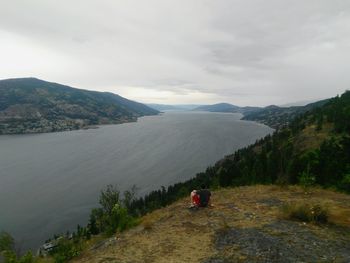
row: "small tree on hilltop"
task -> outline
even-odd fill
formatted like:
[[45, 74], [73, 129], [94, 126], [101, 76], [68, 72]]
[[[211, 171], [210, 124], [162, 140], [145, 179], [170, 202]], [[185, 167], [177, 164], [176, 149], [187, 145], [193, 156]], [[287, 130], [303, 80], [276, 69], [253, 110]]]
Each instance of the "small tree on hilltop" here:
[[129, 212], [133, 212], [131, 210], [132, 203], [136, 200], [136, 194], [138, 190], [136, 186], [137, 185], [133, 185], [130, 190], [124, 191], [123, 202], [123, 204]]
[[106, 214], [111, 215], [113, 209], [116, 204], [119, 204], [120, 198], [120, 193], [116, 186], [110, 185], [108, 185], [104, 191], [102, 189], [100, 196], [99, 202], [102, 207], [103, 210]]

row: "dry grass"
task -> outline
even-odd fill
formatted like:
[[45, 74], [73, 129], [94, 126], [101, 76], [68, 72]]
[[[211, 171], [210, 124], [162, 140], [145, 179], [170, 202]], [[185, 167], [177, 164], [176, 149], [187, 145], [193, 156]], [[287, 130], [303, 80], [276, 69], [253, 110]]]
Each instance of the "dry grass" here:
[[[102, 248], [94, 251], [86, 250], [80, 258], [74, 262], [159, 262], [201, 262], [215, 254], [214, 237], [217, 232], [232, 228], [261, 228], [279, 219], [281, 206], [285, 203], [296, 203], [309, 202], [313, 204], [321, 204], [329, 208], [329, 219], [334, 222], [350, 229], [350, 196], [330, 191], [315, 188], [307, 195], [301, 187], [289, 186], [288, 189], [277, 186], [258, 186], [241, 187], [219, 190], [214, 192], [212, 197], [213, 207], [201, 209], [194, 211], [187, 209], [188, 203], [187, 197], [167, 207], [146, 215], [141, 221], [141, 227], [137, 227], [117, 236], [117, 242], [109, 247]], [[326, 229], [312, 224], [306, 226], [320, 236], [325, 236], [329, 234]]]
[[282, 206], [281, 211], [281, 217], [285, 219], [298, 220], [303, 222], [322, 223], [328, 223], [329, 217], [329, 212], [328, 208], [320, 204], [311, 204], [311, 205], [304, 202], [300, 203], [289, 203]]
[[39, 257], [33, 262], [38, 263], [54, 263], [54, 259], [53, 258], [45, 257], [45, 258], [43, 257]]
[[316, 129], [316, 125], [313, 125], [307, 126], [295, 140], [295, 145], [296, 149], [299, 149], [300, 153], [307, 149], [315, 149], [319, 148], [323, 141], [328, 138], [334, 127], [331, 123], [326, 123], [324, 124], [323, 125], [322, 130], [318, 131]]
[[151, 230], [154, 223], [155, 222], [153, 222], [150, 220], [144, 219], [141, 224], [143, 226], [144, 230]]

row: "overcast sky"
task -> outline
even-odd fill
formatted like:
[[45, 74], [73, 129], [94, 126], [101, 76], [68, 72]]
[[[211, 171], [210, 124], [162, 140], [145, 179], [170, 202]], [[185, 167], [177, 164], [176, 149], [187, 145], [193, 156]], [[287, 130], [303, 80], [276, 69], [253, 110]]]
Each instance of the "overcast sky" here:
[[205, 103], [228, 102], [239, 105], [255, 105], [282, 104], [295, 101], [318, 99], [335, 96], [350, 88], [350, 0], [326, 0], [150, 0], [121, 0], [0, 0], [0, 79], [31, 76], [80, 88], [113, 92], [137, 101], [169, 104], [182, 103]]

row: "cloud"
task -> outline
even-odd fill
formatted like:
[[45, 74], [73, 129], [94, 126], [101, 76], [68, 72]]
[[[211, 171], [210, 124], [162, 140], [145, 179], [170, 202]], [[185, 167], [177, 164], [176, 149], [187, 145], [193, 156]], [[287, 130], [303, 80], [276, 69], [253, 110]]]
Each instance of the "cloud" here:
[[350, 2], [345, 0], [268, 1], [258, 0], [185, 0], [174, 1], [166, 0], [152, 0], [148, 1], [84, 0], [54, 2], [45, 0], [9, 1], [0, 0], [0, 78], [33, 76], [82, 88], [113, 92], [145, 102], [168, 103], [210, 103], [225, 101], [241, 105], [256, 105], [281, 104], [293, 101], [334, 96], [349, 88], [350, 76], [345, 70], [350, 59]]

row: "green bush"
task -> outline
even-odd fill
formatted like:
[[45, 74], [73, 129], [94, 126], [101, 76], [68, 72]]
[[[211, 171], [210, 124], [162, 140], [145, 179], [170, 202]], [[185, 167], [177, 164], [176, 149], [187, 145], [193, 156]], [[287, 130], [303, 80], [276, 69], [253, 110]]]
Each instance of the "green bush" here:
[[342, 180], [339, 188], [347, 192], [348, 193], [350, 193], [350, 173], [349, 173], [345, 175]]
[[77, 230], [72, 233], [72, 239], [69, 239], [69, 235], [59, 237], [58, 235], [53, 239], [57, 242], [58, 241], [57, 245], [51, 253], [56, 263], [63, 263], [80, 254], [84, 241], [90, 239], [91, 235], [95, 235], [101, 233], [108, 235], [113, 235], [116, 231], [121, 232], [137, 224], [137, 220], [128, 212], [128, 207], [134, 199], [134, 189], [124, 192], [124, 198], [120, 198], [120, 193], [116, 186], [108, 185], [105, 189], [101, 191], [99, 202], [102, 207], [91, 210], [89, 222], [86, 227], [77, 226]]
[[74, 257], [79, 255], [82, 248], [81, 247], [79, 243], [74, 242], [74, 240], [60, 239], [57, 246], [51, 253], [56, 263], [62, 263], [66, 262]]
[[314, 185], [316, 180], [314, 176], [309, 172], [309, 169], [306, 169], [308, 170], [302, 172], [299, 176], [299, 184], [303, 186], [306, 189]]
[[4, 263], [30, 263], [34, 262], [34, 259], [32, 254], [30, 251], [21, 257], [16, 255], [15, 250], [15, 243], [14, 238], [8, 233], [3, 231], [1, 232], [0, 233], [0, 257], [2, 254], [4, 261]]
[[34, 258], [31, 252], [30, 251], [26, 253], [26, 254], [20, 257], [17, 257], [15, 252], [14, 251], [6, 250], [8, 251], [3, 251], [4, 263], [35, 263]]
[[121, 232], [133, 226], [135, 221], [134, 218], [129, 215], [127, 209], [119, 204], [115, 204], [115, 205], [112, 210], [111, 215], [109, 215], [107, 220], [108, 222], [106, 232], [108, 234], [112, 234], [116, 232]]
[[105, 214], [111, 214], [113, 209], [116, 204], [120, 203], [120, 193], [116, 186], [111, 185], [107, 185], [106, 189], [103, 191], [101, 191], [100, 196], [99, 202]]
[[10, 251], [14, 250], [14, 240], [12, 236], [9, 233], [2, 231], [0, 233], [0, 252], [6, 251]]

